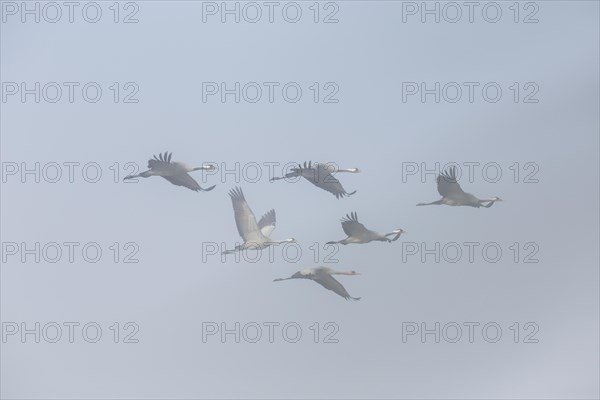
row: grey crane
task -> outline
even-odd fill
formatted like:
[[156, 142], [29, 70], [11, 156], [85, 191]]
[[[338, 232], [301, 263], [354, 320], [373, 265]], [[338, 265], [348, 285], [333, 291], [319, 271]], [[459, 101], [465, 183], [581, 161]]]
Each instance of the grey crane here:
[[451, 206], [469, 206], [478, 208], [481, 207], [490, 208], [496, 201], [503, 201], [499, 197], [495, 197], [480, 199], [469, 193], [464, 192], [458, 183], [456, 177], [456, 168], [451, 166], [448, 170], [438, 175], [437, 182], [438, 193], [443, 197], [439, 200], [429, 203], [418, 203], [417, 206], [435, 205], [439, 205], [443, 204]]
[[[396, 229], [389, 233], [385, 233], [385, 234], [369, 230], [361, 223], [358, 220], [356, 212], [352, 212], [346, 215], [346, 217], [341, 220], [341, 224], [344, 231], [348, 237], [339, 241], [331, 241], [326, 244], [334, 244], [338, 243], [344, 245], [352, 243], [368, 243], [372, 241], [379, 241], [390, 242], [398, 240], [401, 234], [406, 232], [401, 229]], [[394, 236], [391, 240], [388, 236]]]
[[252, 211], [247, 203], [241, 188], [237, 187], [228, 192], [231, 198], [234, 211], [234, 216], [238, 232], [244, 241], [241, 245], [237, 245], [234, 249], [224, 251], [223, 254], [229, 254], [246, 249], [261, 250], [271, 245], [277, 245], [283, 243], [293, 243], [297, 241], [294, 238], [279, 240], [270, 239], [270, 235], [275, 228], [276, 220], [275, 210], [272, 209], [263, 216], [258, 223]]
[[124, 178], [126, 180], [141, 177], [145, 178], [153, 176], [158, 176], [162, 177], [173, 184], [179, 186], [183, 186], [195, 191], [209, 191], [215, 188], [216, 184], [204, 190], [188, 173], [189, 172], [200, 170], [213, 170], [217, 167], [210, 165], [205, 165], [198, 167], [191, 167], [184, 163], [171, 160], [172, 153], [165, 152], [164, 154], [155, 155], [148, 162], [148, 170], [136, 175], [131, 175]]
[[335, 279], [332, 275], [361, 275], [355, 271], [337, 271], [327, 267], [315, 267], [313, 268], [307, 268], [297, 272], [287, 278], [279, 278], [274, 280], [274, 282], [295, 279], [308, 279], [313, 280], [325, 288], [334, 292], [347, 300], [360, 300], [360, 297], [352, 297], [340, 282]]
[[291, 171], [282, 177], [275, 177], [271, 178], [271, 181], [296, 177], [301, 176], [316, 186], [333, 194], [338, 199], [345, 196], [350, 196], [356, 193], [356, 190], [349, 193], [345, 190], [338, 179], [333, 174], [342, 173], [340, 172], [357, 173], [361, 171], [357, 168], [341, 169], [332, 164], [324, 164], [320, 163], [304, 162], [304, 165], [298, 164], [298, 166], [291, 169]]

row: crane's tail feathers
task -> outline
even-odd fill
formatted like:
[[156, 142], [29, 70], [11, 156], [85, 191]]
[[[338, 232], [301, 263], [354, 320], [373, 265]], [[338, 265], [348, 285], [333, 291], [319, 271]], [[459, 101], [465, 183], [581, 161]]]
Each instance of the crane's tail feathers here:
[[204, 191], [205, 192], [213, 190], [216, 186], [217, 185], [214, 185], [210, 187], [205, 189], [201, 188], [200, 187], [200, 191]]
[[353, 195], [358, 191], [356, 190], [352, 192], [346, 194], [348, 197]]

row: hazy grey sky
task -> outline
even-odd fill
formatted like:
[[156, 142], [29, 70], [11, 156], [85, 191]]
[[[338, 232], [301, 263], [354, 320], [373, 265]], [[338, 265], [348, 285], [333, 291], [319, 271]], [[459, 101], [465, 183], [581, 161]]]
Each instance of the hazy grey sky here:
[[[165, 1], [95, 2], [103, 13], [96, 24], [95, 4], [77, 2], [71, 24], [68, 7], [59, 3], [62, 16], [55, 24], [56, 10], [39, 2], [40, 22], [22, 12], [22, 2], [1, 2], [1, 204], [3, 259], [1, 268], [1, 396], [4, 398], [599, 398], [599, 4], [595, 0], [519, 2], [517, 24], [513, 2], [479, 2], [469, 23], [469, 7], [461, 6], [462, 18], [451, 24], [456, 11], [439, 2], [440, 22], [425, 14], [421, 23], [421, 2], [368, 1], [276, 2], [271, 24], [268, 6], [258, 2], [263, 18], [254, 24], [255, 7], [240, 3], [240, 23], [231, 14], [221, 23], [221, 2]], [[265, 250], [259, 263], [209, 255], [203, 263], [203, 244], [224, 243], [230, 248], [239, 240], [227, 191], [239, 184], [257, 217], [274, 208], [279, 222], [273, 238], [296, 237], [303, 256], [294, 264], [282, 256], [282, 248], [275, 248], [272, 262]], [[154, 153], [173, 151], [173, 159], [195, 165], [215, 161], [222, 169], [200, 185], [218, 185], [211, 193], [194, 193], [157, 177], [127, 184], [121, 182], [129, 161], [143, 168]], [[418, 203], [439, 199], [433, 174], [402, 177], [403, 170], [453, 163], [478, 163], [471, 183], [463, 175], [461, 187], [479, 197], [499, 196], [505, 201], [488, 208], [414, 207]], [[340, 167], [357, 167], [363, 172], [338, 176], [352, 197], [340, 200], [306, 182], [269, 182], [265, 162], [335, 161]], [[354, 210], [367, 227], [382, 232], [401, 227], [408, 232], [396, 242], [339, 247], [333, 263], [326, 263], [323, 243], [344, 237], [339, 218]], [[363, 275], [338, 278], [358, 302], [347, 302], [310, 281], [272, 282], [314, 264], [359, 271]], [[72, 264], [65, 252], [56, 264], [15, 255], [11, 244], [79, 242]], [[256, 323], [264, 328], [258, 343], [211, 335], [203, 343], [203, 323]], [[233, 96], [207, 95], [205, 82], [256, 83], [263, 88], [262, 98], [254, 104], [243, 99], [254, 96], [254, 85], [237, 104]], [[407, 322], [462, 326], [463, 338], [451, 344], [444, 337], [437, 344], [431, 334], [406, 336]], [[403, 88], [457, 82], [464, 96], [453, 104], [455, 85], [447, 86], [438, 104], [429, 94], [423, 103], [418, 93], [403, 100]], [[459, 246], [464, 252], [456, 263], [408, 254], [411, 247]], [[222, 170], [257, 163], [264, 167], [257, 183], [240, 180]], [[37, 321], [47, 334], [36, 344], [33, 336], [7, 335], [15, 326], [33, 329]], [[294, 104], [283, 99], [281, 87], [293, 81], [302, 89], [302, 98]], [[286, 323], [296, 323], [303, 331], [298, 343], [287, 343], [280, 329]], [[98, 343], [88, 343], [80, 331], [86, 323], [96, 323], [103, 331]], [[81, 247], [97, 242], [103, 256], [96, 264], [82, 259]], [[488, 343], [481, 334], [483, 324], [497, 323], [503, 335], [496, 343]], [[103, 90], [99, 102], [86, 102], [81, 88], [92, 81]], [[491, 242], [503, 251], [498, 263], [483, 259], [481, 248]], [[481, 87], [491, 82], [503, 91], [496, 103], [484, 100]], [[326, 322], [334, 322], [338, 343], [323, 343]], [[21, 101], [21, 83], [33, 90], [40, 81], [40, 103], [33, 93]], [[31, 169], [40, 162], [40, 184], [32, 174], [20, 177], [23, 166]], [[95, 184], [82, 178], [82, 165], [92, 179], [97, 164], [103, 174]], [[474, 262], [469, 262], [464, 242], [478, 242]], [[122, 343], [135, 322], [139, 343]], [[51, 344], [53, 322], [62, 327], [63, 337]], [[278, 322], [273, 344], [263, 323]], [[468, 340], [467, 322], [478, 322], [473, 343]], [[73, 344], [64, 323], [77, 322]], [[303, 11], [298, 23], [287, 22], [298, 7]], [[265, 82], [273, 82], [275, 98], [271, 104]], [[536, 343], [522, 343], [537, 325]], [[318, 321], [320, 336], [315, 344], [311, 326]], [[527, 264], [524, 259], [532, 251], [540, 262]], [[51, 184], [57, 162], [63, 176]], [[65, 163], [75, 163], [72, 184]], [[123, 263], [133, 249], [138, 263]], [[119, 343], [114, 343], [114, 322], [119, 322]], [[519, 343], [514, 343], [514, 322], [519, 322]], [[473, 103], [464, 82], [473, 82]], [[503, 175], [493, 184], [494, 165]], [[501, 9], [499, 22], [487, 22]], [[54, 104], [56, 85], [63, 96]], [[337, 103], [323, 103], [330, 92]], [[73, 86], [73, 103], [68, 98], [68, 85]], [[138, 23], [122, 23], [128, 15]], [[118, 243], [118, 263], [112, 245]]]

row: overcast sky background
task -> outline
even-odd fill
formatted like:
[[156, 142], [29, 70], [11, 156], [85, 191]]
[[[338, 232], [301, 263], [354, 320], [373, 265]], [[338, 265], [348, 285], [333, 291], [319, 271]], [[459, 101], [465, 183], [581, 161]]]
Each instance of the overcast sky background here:
[[[100, 263], [68, 262], [65, 254], [58, 263], [23, 262], [11, 255], [1, 267], [1, 320], [16, 323], [96, 322], [104, 329], [101, 341], [90, 345], [76, 332], [75, 342], [38, 343], [11, 335], [1, 349], [1, 396], [7, 398], [593, 398], [599, 397], [599, 229], [599, 4], [594, 1], [540, 1], [536, 24], [513, 23], [510, 2], [500, 2], [504, 16], [496, 25], [484, 21], [478, 8], [473, 22], [420, 23], [418, 14], [402, 23], [402, 2], [339, 1], [338, 24], [313, 23], [310, 2], [302, 2], [303, 18], [295, 24], [285, 22], [277, 8], [274, 23], [221, 23], [216, 15], [202, 23], [202, 2], [138, 2], [137, 24], [112, 23], [111, 2], [102, 2], [103, 16], [97, 24], [86, 23], [76, 10], [75, 23], [21, 23], [17, 14], [1, 24], [1, 82], [98, 82], [103, 89], [103, 99], [93, 104], [83, 101], [77, 88], [75, 102], [21, 102], [16, 95], [1, 104], [1, 155], [3, 163], [97, 162], [104, 173], [98, 183], [87, 183], [76, 168], [75, 182], [39, 183], [8, 175], [1, 191], [2, 242], [98, 242], [105, 252]], [[343, 168], [358, 167], [363, 172], [338, 176], [347, 190], [359, 190], [354, 196], [339, 200], [305, 181], [268, 183], [267, 168], [258, 183], [236, 182], [234, 176], [208, 175], [201, 186], [218, 185], [211, 193], [195, 193], [156, 177], [127, 184], [114, 182], [111, 164], [133, 162], [144, 168], [149, 156], [171, 150], [175, 159], [195, 165], [213, 161], [232, 170], [235, 163], [331, 161]], [[217, 255], [202, 263], [202, 243], [217, 242], [231, 247], [239, 240], [227, 191], [239, 184], [257, 218], [274, 207], [278, 219], [273, 238], [296, 238], [303, 255], [297, 263], [285, 262], [278, 247], [270, 263], [265, 252], [259, 263], [222, 261]], [[358, 271], [363, 275], [338, 279], [359, 302], [349, 302], [309, 281], [271, 282], [315, 263], [310, 246], [344, 238], [339, 219], [353, 210], [368, 228], [385, 232], [399, 227], [409, 232], [396, 242], [345, 246], [335, 256], [340, 262], [321, 265]], [[505, 200], [488, 209], [414, 206], [439, 199], [434, 176], [402, 178], [402, 162], [434, 163], [498, 162], [504, 175], [496, 184], [485, 180], [478, 167], [473, 182], [462, 182], [463, 189], [480, 197], [499, 196]], [[291, 104], [277, 95], [274, 103], [220, 102], [217, 95], [202, 103], [202, 82], [298, 82], [304, 90], [301, 101]], [[402, 82], [499, 82], [504, 94], [498, 103], [485, 102], [477, 88], [475, 102], [420, 102], [416, 96], [402, 103]], [[287, 343], [276, 329], [275, 342], [221, 342], [216, 335], [202, 343], [202, 323], [269, 322], [298, 322], [304, 333], [298, 344]], [[417, 335], [402, 343], [402, 322], [433, 323], [497, 322], [504, 331], [498, 343], [487, 343], [476, 330], [475, 343], [468, 343], [465, 330], [459, 343], [422, 343]], [[496, 242], [504, 249], [501, 261], [489, 264], [476, 252], [476, 262], [469, 263], [465, 253], [458, 263], [422, 261], [419, 255], [402, 260], [403, 243]], [[138, 264], [113, 263], [109, 246], [114, 242], [139, 244]], [[113, 103], [109, 85], [134, 81], [139, 87], [138, 104]], [[509, 88], [514, 82], [539, 84], [538, 104], [514, 103]], [[337, 104], [314, 103], [308, 88], [314, 82], [338, 84]], [[112, 343], [112, 323], [137, 322], [137, 344]], [[313, 343], [310, 325], [336, 322], [338, 344]], [[513, 343], [511, 324], [537, 323], [539, 343]], [[536, 242], [538, 263], [514, 263], [509, 245]], [[511, 164], [536, 163], [538, 183], [514, 183]]]

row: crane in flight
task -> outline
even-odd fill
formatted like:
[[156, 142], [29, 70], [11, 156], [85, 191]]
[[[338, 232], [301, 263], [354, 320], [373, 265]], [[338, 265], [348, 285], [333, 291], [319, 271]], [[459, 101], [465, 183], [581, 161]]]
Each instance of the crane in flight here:
[[332, 275], [361, 275], [354, 270], [350, 271], [337, 271], [328, 267], [315, 267], [313, 268], [307, 268], [297, 272], [287, 278], [279, 278], [274, 280], [274, 282], [295, 279], [311, 279], [325, 288], [334, 292], [347, 300], [360, 300], [360, 297], [352, 297], [340, 282], [335, 279]]
[[270, 235], [275, 228], [276, 220], [275, 210], [271, 210], [264, 215], [257, 223], [256, 219], [245, 198], [241, 188], [237, 187], [229, 192], [233, 207], [235, 220], [238, 231], [244, 242], [231, 250], [226, 250], [221, 254], [230, 254], [239, 251], [248, 249], [261, 250], [271, 245], [276, 245], [284, 243], [296, 243], [294, 238], [279, 240], [270, 239]]
[[195, 191], [209, 191], [215, 188], [216, 184], [204, 190], [188, 173], [193, 171], [202, 170], [213, 170], [217, 168], [212, 165], [205, 165], [198, 167], [191, 167], [184, 163], [171, 160], [172, 153], [165, 152], [164, 154], [155, 155], [148, 162], [148, 170], [136, 175], [131, 175], [124, 178], [126, 180], [142, 177], [145, 178], [153, 176], [158, 176], [162, 177], [173, 184], [179, 186], [183, 186]]
[[270, 179], [272, 181], [297, 177], [301, 176], [316, 186], [331, 193], [338, 199], [346, 196], [350, 196], [356, 193], [356, 190], [349, 193], [345, 190], [338, 179], [333, 175], [341, 172], [356, 173], [361, 171], [357, 168], [341, 169], [332, 164], [325, 164], [308, 162], [304, 162], [303, 166], [299, 163], [297, 167], [292, 168], [290, 172], [281, 177], [274, 177]]
[[[342, 228], [348, 237], [339, 241], [331, 241], [326, 244], [342, 244], [344, 245], [352, 243], [360, 243], [358, 244], [368, 243], [372, 241], [379, 241], [390, 242], [398, 240], [401, 234], [406, 232], [401, 229], [396, 229], [389, 233], [381, 233], [369, 230], [363, 224], [358, 221], [356, 211], [346, 215], [341, 221]], [[388, 236], [394, 236], [391, 240]]]
[[439, 193], [442, 197], [441, 199], [430, 203], [418, 203], [417, 206], [435, 205], [464, 206], [477, 207], [475, 208], [483, 207], [488, 208], [498, 201], [503, 201], [499, 197], [495, 197], [480, 199], [469, 193], [464, 192], [458, 183], [456, 177], [456, 169], [454, 166], [437, 176], [437, 188]]

